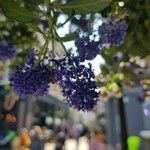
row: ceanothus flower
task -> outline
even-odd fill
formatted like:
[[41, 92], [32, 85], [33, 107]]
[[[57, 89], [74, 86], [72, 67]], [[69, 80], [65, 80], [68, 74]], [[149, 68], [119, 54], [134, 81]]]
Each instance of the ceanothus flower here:
[[45, 31], [48, 27], [48, 21], [46, 20], [41, 19], [40, 21], [39, 19], [39, 23], [43, 26], [42, 27]]
[[10, 59], [16, 56], [16, 49], [14, 45], [12, 43], [4, 41], [1, 41], [0, 44], [0, 59], [5, 60]]
[[37, 60], [36, 55], [37, 57], [37, 51], [36, 51], [33, 49], [29, 49], [28, 51], [27, 49], [27, 53], [26, 64], [33, 66], [31, 65], [35, 64], [36, 60]]
[[74, 18], [72, 19], [72, 23], [76, 25], [81, 29], [86, 32], [88, 32], [90, 28], [89, 26], [88, 19], [87, 21], [86, 17], [83, 17], [83, 16], [79, 18]]
[[51, 80], [51, 70], [48, 65], [43, 62], [36, 64], [36, 57], [35, 59], [36, 54], [29, 51], [28, 55], [27, 60], [24, 64], [17, 66], [16, 70], [10, 74], [10, 80], [13, 91], [18, 95], [23, 98], [36, 97], [44, 95], [48, 93], [49, 84]]
[[90, 64], [89, 63], [89, 67], [86, 67], [82, 64], [80, 64], [80, 58], [77, 56], [72, 55], [70, 54], [66, 54], [68, 55], [64, 58], [59, 60], [55, 60], [56, 68], [55, 74], [57, 82], [60, 86], [62, 88], [62, 92], [63, 94], [66, 98], [66, 104], [67, 102], [69, 106], [74, 108], [75, 109], [84, 111], [88, 111], [92, 110], [97, 103], [97, 102], [99, 98], [99, 94], [94, 78], [95, 77]]
[[106, 46], [118, 46], [122, 44], [126, 35], [127, 29], [127, 25], [125, 20], [124, 19], [116, 20], [112, 18], [108, 19], [105, 23], [104, 21], [101, 26], [100, 26], [98, 30], [100, 38], [100, 41]]
[[87, 36], [87, 37], [80, 38], [76, 39], [75, 44], [76, 48], [77, 46], [77, 51], [81, 61], [90, 60], [94, 59], [96, 57], [100, 50], [99, 42], [93, 40], [89, 40], [91, 39]]

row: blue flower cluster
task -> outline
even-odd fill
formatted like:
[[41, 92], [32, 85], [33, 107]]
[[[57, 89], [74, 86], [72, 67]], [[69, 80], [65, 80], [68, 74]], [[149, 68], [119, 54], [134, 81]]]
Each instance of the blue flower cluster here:
[[0, 59], [5, 60], [10, 59], [16, 56], [16, 49], [14, 45], [12, 43], [4, 41], [1, 41], [0, 44]]
[[43, 19], [39, 20], [39, 22], [42, 26], [43, 30], [46, 30], [48, 27], [48, 21], [46, 20], [41, 20]]
[[95, 40], [90, 40], [90, 39], [88, 36], [86, 37], [76, 39], [75, 44], [76, 48], [77, 46], [77, 51], [81, 60], [81, 61], [90, 60], [94, 59], [96, 57], [100, 50], [99, 42], [93, 41]]
[[66, 103], [67, 103], [72, 107], [78, 110], [88, 111], [92, 110], [97, 103], [97, 102], [99, 98], [99, 94], [98, 89], [94, 80], [95, 77], [90, 64], [89, 63], [89, 67], [85, 67], [84, 65], [79, 62], [81, 62], [80, 57], [72, 55], [69, 52], [64, 58], [55, 60], [50, 60], [53, 61], [53, 67], [51, 66], [50, 68], [50, 64], [45, 64], [43, 60], [41, 62], [37, 64], [37, 54], [30, 50], [29, 49], [27, 56], [26, 62], [24, 64], [17, 66], [16, 70], [10, 74], [10, 80], [13, 91], [18, 95], [23, 98], [26, 98], [42, 96], [48, 93], [49, 84], [52, 83], [58, 83], [62, 90], [63, 95], [66, 97]]
[[34, 65], [37, 59], [36, 60], [37, 52], [33, 49], [29, 49], [27, 52], [26, 64], [31, 65], [31, 66]]
[[100, 37], [100, 41], [105, 45], [114, 46], [118, 46], [122, 44], [126, 35], [127, 27], [126, 21], [124, 19], [116, 20], [112, 18], [108, 19], [110, 20], [106, 20], [108, 21], [101, 24], [103, 25], [100, 26], [98, 30]]
[[62, 92], [63, 94], [66, 98], [66, 103], [68, 103], [70, 107], [72, 107], [75, 109], [84, 111], [88, 111], [92, 110], [97, 103], [97, 102], [99, 98], [99, 92], [97, 91], [97, 87], [95, 81], [94, 82], [94, 77], [95, 77], [90, 64], [89, 63], [89, 67], [85, 67], [84, 65], [80, 64], [80, 59], [78, 56], [70, 55], [72, 54], [67, 54], [67, 56], [65, 58], [61, 59], [55, 61], [56, 67], [57, 68], [55, 72], [56, 79], [58, 84], [59, 84], [62, 89]]
[[82, 30], [86, 32], [88, 32], [90, 30], [89, 23], [89, 21], [85, 18], [87, 17], [82, 17], [84, 16], [80, 17], [79, 19], [75, 18], [72, 19], [71, 22], [76, 25]]
[[86, 60], [91, 60], [95, 58], [100, 52], [100, 51], [103, 47], [107, 47], [118, 46], [122, 44], [124, 40], [126, 33], [127, 29], [127, 25], [125, 20], [124, 19], [118, 20], [116, 20], [112, 18], [110, 18], [100, 26], [99, 27], [97, 33], [98, 31], [98, 37], [97, 35], [98, 40], [96, 42], [95, 39], [91, 40], [90, 37], [92, 35], [88, 35], [84, 37], [76, 39], [75, 41], [75, 45], [77, 48], [77, 53], [78, 53], [80, 58], [82, 62]]
[[51, 76], [51, 71], [48, 65], [43, 64], [45, 63], [34, 64], [36, 59], [35, 58], [36, 54], [29, 51], [28, 56], [26, 63], [23, 64], [18, 66], [15, 71], [11, 73], [10, 78], [10, 80], [12, 88], [16, 94], [23, 98], [34, 97], [42, 96], [43, 95], [47, 94], [49, 86], [51, 79], [50, 74]]
[[[123, 43], [126, 33], [127, 28], [126, 21], [122, 19], [120, 20], [115, 20], [112, 18], [105, 22], [98, 28], [97, 35], [96, 39], [94, 35], [90, 35], [80, 38], [76, 39], [75, 43], [77, 50], [78, 55], [76, 56], [68, 52], [65, 57], [61, 59], [53, 60], [51, 58], [51, 54], [47, 53], [44, 57], [40, 62], [37, 59], [37, 53], [33, 50], [29, 50], [27, 56], [26, 62], [18, 66], [15, 71], [11, 73], [10, 77], [10, 81], [13, 89], [16, 94], [23, 98], [34, 97], [42, 96], [48, 93], [49, 83], [58, 83], [62, 90], [63, 95], [66, 99], [65, 102], [71, 107], [75, 109], [85, 111], [89, 111], [93, 109], [97, 103], [99, 99], [99, 93], [98, 89], [94, 80], [95, 77], [90, 63], [87, 68], [82, 62], [86, 60], [90, 60], [94, 59], [103, 47], [110, 46], [108, 47], [114, 46], [118, 46]], [[9, 43], [4, 42], [0, 42], [0, 58], [6, 58], [4, 59], [10, 58], [15, 55], [15, 49], [13, 45]], [[47, 29], [47, 22], [41, 22], [45, 27]], [[93, 40], [92, 36], [94, 36]]]

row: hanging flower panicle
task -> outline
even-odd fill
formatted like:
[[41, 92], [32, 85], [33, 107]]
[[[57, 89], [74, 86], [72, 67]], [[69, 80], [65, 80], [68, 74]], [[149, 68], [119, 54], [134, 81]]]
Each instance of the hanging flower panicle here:
[[89, 67], [85, 67], [84, 65], [80, 64], [80, 59], [78, 56], [70, 55], [72, 54], [67, 54], [67, 56], [65, 58], [58, 60], [55, 61], [56, 67], [57, 67], [56, 72], [56, 78], [57, 82], [60, 86], [62, 88], [62, 92], [63, 94], [66, 98], [66, 103], [68, 103], [70, 107], [72, 107], [75, 109], [84, 111], [88, 111], [92, 110], [97, 103], [97, 102], [99, 98], [99, 94], [94, 78], [95, 77], [90, 64], [89, 63]]
[[1, 41], [0, 44], [0, 59], [5, 60], [10, 59], [16, 56], [16, 49], [14, 45], [12, 43], [4, 41]]
[[83, 17], [82, 15], [82, 17], [74, 19], [72, 19], [72, 23], [76, 25], [82, 30], [86, 32], [88, 32], [90, 29], [88, 19], [87, 21], [86, 17]]
[[75, 44], [77, 48], [77, 56], [70, 53], [67, 53], [65, 57], [61, 59], [57, 59], [53, 58], [53, 60], [46, 49], [48, 45], [46, 40], [42, 56], [37, 57], [37, 53], [33, 50], [28, 51], [26, 62], [18, 66], [15, 71], [11, 73], [10, 77], [10, 81], [13, 89], [16, 94], [23, 98], [34, 97], [42, 96], [48, 93], [50, 83], [58, 83], [61, 88], [62, 88], [62, 92], [65, 98], [65, 102], [71, 107], [75, 109], [85, 111], [89, 111], [93, 109], [97, 103], [99, 99], [99, 91], [94, 80], [95, 77], [92, 68], [91, 63], [87, 68], [82, 62], [86, 60], [90, 60], [94, 59], [102, 48], [108, 46], [118, 46], [123, 43], [124, 37], [125, 37], [127, 28], [125, 20], [121, 19], [122, 20], [115, 20], [111, 18], [106, 22], [103, 23], [99, 28], [97, 34], [97, 38], [95, 38], [91, 39], [91, 34], [84, 37], [76, 39]]
[[76, 39], [75, 44], [76, 48], [77, 46], [77, 51], [79, 55], [81, 61], [90, 60], [94, 59], [99, 53], [100, 51], [100, 47], [99, 42], [93, 41], [95, 40], [90, 40], [90, 39], [88, 36], [86, 37]]
[[34, 97], [40, 96], [44, 95], [48, 93], [49, 84], [51, 80], [51, 73], [52, 73], [49, 67], [49, 65], [45, 64], [43, 63], [45, 62], [40, 62], [40, 63], [36, 65], [36, 57], [35, 59], [36, 54], [32, 51], [29, 51], [28, 56], [27, 54], [27, 59], [26, 63], [23, 64], [18, 66], [15, 71], [11, 73], [10, 78], [10, 80], [12, 88], [16, 94], [23, 98]]
[[118, 46], [122, 44], [126, 35], [127, 29], [127, 25], [125, 20], [124, 19], [116, 20], [112, 18], [108, 19], [105, 23], [104, 21], [100, 27], [99, 25], [98, 33], [99, 31], [100, 40], [103, 44], [103, 45], [107, 47], [107, 46], [111, 47], [112, 46]]
[[[98, 32], [98, 36], [97, 34], [93, 35], [90, 33], [87, 35], [81, 38], [77, 38], [75, 41], [75, 45], [77, 49], [77, 52], [82, 62], [86, 60], [91, 60], [95, 58], [100, 52], [104, 47], [109, 47], [107, 48], [114, 46], [118, 46], [122, 44], [124, 40], [126, 33], [127, 29], [127, 25], [125, 20], [124, 19], [118, 20], [112, 19], [114, 18], [109, 18], [109, 19], [100, 26], [99, 25], [98, 31], [96, 30], [95, 32]], [[92, 39], [90, 39], [90, 36], [94, 36], [94, 38]], [[98, 40], [95, 40], [96, 39]]]
[[39, 22], [42, 26], [43, 30], [49, 29], [48, 28], [48, 21], [46, 20], [40, 19]]

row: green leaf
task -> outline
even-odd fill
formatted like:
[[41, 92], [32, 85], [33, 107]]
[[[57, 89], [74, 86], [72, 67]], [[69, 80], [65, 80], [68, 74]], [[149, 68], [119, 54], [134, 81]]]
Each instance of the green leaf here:
[[44, 0], [31, 0], [33, 1], [29, 0], [23, 0], [24, 2], [29, 4], [32, 5], [38, 5], [44, 2], [42, 1]]
[[71, 33], [67, 34], [63, 37], [60, 37], [60, 39], [64, 42], [66, 42], [74, 40], [76, 37], [76, 32]]
[[34, 13], [27, 9], [23, 7], [21, 7], [19, 2], [18, 1], [8, 0], [0, 0], [0, 9], [1, 7], [7, 17], [18, 21], [21, 22], [31, 22], [37, 18], [37, 17]]
[[96, 12], [101, 11], [107, 7], [112, 1], [113, 0], [73, 0], [71, 1], [70, 1], [67, 3], [63, 5], [60, 5], [60, 8], [64, 11], [68, 13], [73, 12], [71, 11], [75, 11], [75, 13], [80, 14], [84, 14]]
[[39, 32], [40, 33], [44, 34], [38, 26], [32, 23], [27, 23], [26, 25], [35, 31]]
[[100, 65], [100, 69], [103, 75], [105, 75], [109, 74], [109, 70], [106, 65], [102, 64]]
[[23, 0], [26, 8], [32, 11], [35, 10], [35, 11], [39, 11], [39, 7], [38, 6], [44, 1], [42, 0], [31, 0], [33, 1], [29, 0]]
[[122, 72], [126, 78], [127, 77], [130, 78], [135, 77], [135, 73], [130, 70], [127, 69], [123, 69], [125, 70], [122, 70]]

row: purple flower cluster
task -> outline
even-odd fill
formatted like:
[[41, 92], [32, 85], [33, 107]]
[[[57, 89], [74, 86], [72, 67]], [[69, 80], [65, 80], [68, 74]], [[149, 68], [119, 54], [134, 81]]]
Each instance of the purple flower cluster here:
[[82, 62], [86, 60], [90, 60], [94, 59], [103, 47], [119, 46], [120, 45], [123, 43], [126, 33], [127, 29], [127, 25], [125, 20], [124, 19], [118, 20], [112, 19], [112, 18], [108, 20], [106, 21], [108, 22], [104, 22], [100, 27], [99, 25], [98, 32], [98, 41], [95, 41], [95, 39], [91, 40], [90, 37], [92, 35], [88, 35], [84, 37], [76, 39], [75, 41], [75, 45], [77, 48], [77, 53], [78, 53], [80, 58]]
[[90, 40], [90, 39], [88, 36], [86, 37], [76, 39], [75, 44], [76, 48], [77, 46], [77, 51], [79, 55], [81, 61], [90, 60], [94, 59], [96, 57], [100, 50], [99, 42], [93, 41], [95, 40]]
[[42, 26], [43, 30], [46, 30], [48, 27], [48, 21], [46, 20], [41, 20], [43, 19], [39, 20], [39, 22]]
[[37, 59], [36, 61], [37, 54], [30, 50], [27, 55], [27, 59], [25, 63], [21, 65], [18, 66], [15, 71], [11, 73], [10, 78], [11, 85], [14, 92], [18, 95], [23, 98], [26, 98], [42, 96], [48, 93], [49, 84], [52, 83], [58, 83], [62, 90], [63, 95], [66, 97], [66, 103], [67, 103], [72, 107], [78, 110], [88, 111], [92, 110], [97, 103], [97, 102], [99, 98], [99, 94], [94, 78], [95, 77], [90, 64], [89, 63], [89, 67], [86, 67], [82, 64], [80, 64], [80, 57], [72, 55], [68, 53], [65, 58], [54, 60], [50, 60], [53, 61], [53, 69], [49, 64], [45, 64], [43, 60], [41, 62], [37, 64]]
[[0, 44], [0, 59], [5, 60], [10, 59], [16, 56], [16, 49], [14, 45], [12, 43], [4, 41], [1, 41]]
[[[94, 80], [95, 77], [90, 63], [87, 68], [82, 62], [86, 60], [90, 60], [94, 59], [103, 47], [109, 46], [118, 46], [123, 43], [126, 34], [127, 26], [125, 20], [121, 19], [122, 20], [115, 20], [111, 18], [106, 22], [104, 22], [98, 29], [98, 31], [95, 35], [91, 34], [81, 38], [76, 39], [75, 44], [77, 48], [77, 56], [67, 53], [65, 57], [61, 59], [53, 60], [51, 58], [51, 54], [48, 53], [44, 55], [42, 60], [38, 61], [37, 58], [37, 53], [33, 50], [28, 51], [26, 62], [21, 65], [17, 66], [16, 70], [10, 74], [10, 80], [12, 88], [16, 94], [23, 98], [34, 97], [42, 96], [48, 93], [49, 83], [58, 83], [62, 90], [63, 94], [66, 98], [65, 102], [71, 107], [75, 109], [85, 111], [89, 111], [93, 109], [97, 103], [99, 99], [99, 93], [98, 89]], [[15, 56], [15, 49], [13, 45], [9, 43], [4, 42], [0, 42], [0, 58], [6, 59]], [[47, 21], [41, 20], [40, 22], [45, 30], [48, 26]], [[91, 39], [93, 35], [94, 37], [95, 38]], [[95, 37], [98, 34], [96, 39]]]
[[47, 94], [49, 86], [51, 79], [50, 74], [51, 76], [51, 71], [48, 65], [43, 64], [45, 63], [40, 63], [36, 65], [35, 62], [36, 59], [35, 58], [36, 55], [30, 51], [29, 52], [27, 56], [28, 56], [26, 63], [23, 64], [17, 67], [15, 71], [10, 75], [10, 80], [12, 88], [16, 94], [23, 98], [34, 97], [42, 96], [43, 95]]
[[125, 20], [123, 19], [117, 20], [110, 18], [112, 19], [110, 19], [106, 22], [105, 22], [100, 26], [98, 30], [100, 37], [100, 41], [105, 45], [114, 46], [118, 46], [122, 44], [126, 35], [127, 29], [127, 25]]
[[75, 109], [84, 111], [88, 111], [92, 110], [97, 103], [97, 102], [99, 98], [99, 92], [97, 92], [97, 88], [96, 84], [94, 80], [94, 74], [91, 68], [91, 65], [88, 66], [90, 67], [85, 67], [84, 65], [80, 64], [80, 58], [76, 56], [70, 54], [66, 54], [68, 55], [64, 58], [59, 60], [56, 60], [55, 63], [57, 68], [55, 73], [56, 77], [56, 79], [62, 90], [63, 95], [66, 97], [66, 103], [68, 103], [70, 107], [72, 107]]
[[37, 52], [33, 49], [29, 49], [27, 52], [26, 64], [31, 65], [31, 66], [35, 64], [36, 60]]
[[78, 18], [80, 19], [74, 18], [71, 20], [73, 24], [77, 25], [80, 29], [86, 32], [90, 31], [88, 30], [90, 29], [88, 19], [87, 21], [86, 17], [85, 17], [81, 16], [83, 17]]

